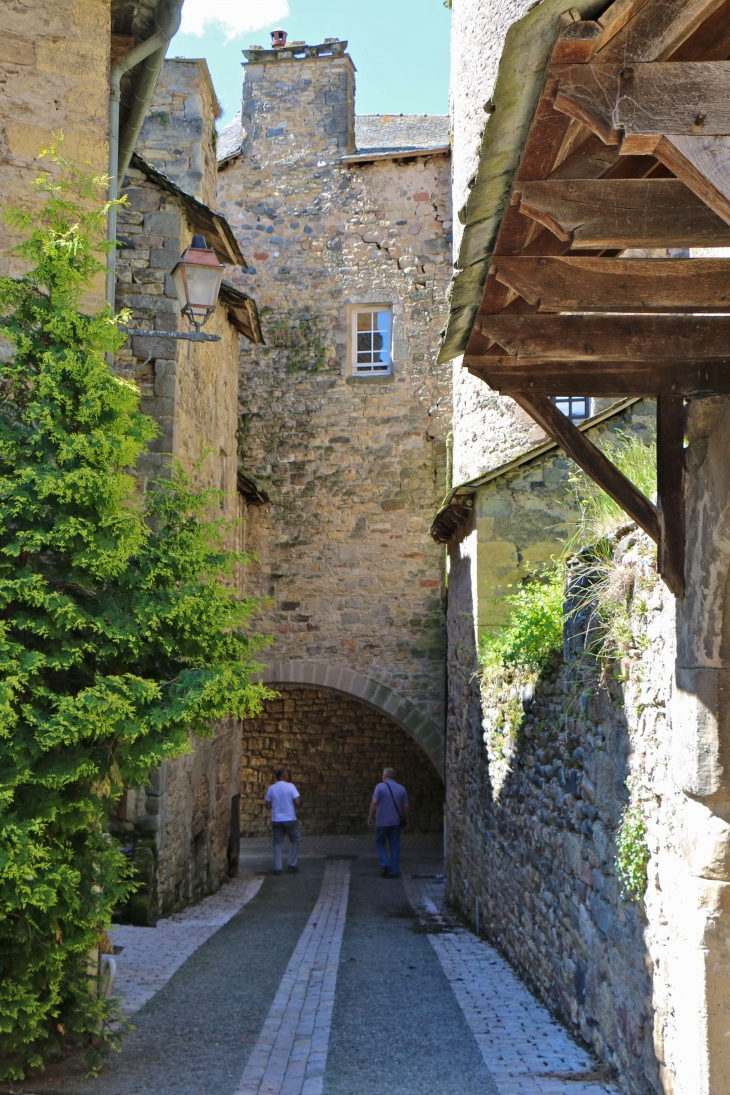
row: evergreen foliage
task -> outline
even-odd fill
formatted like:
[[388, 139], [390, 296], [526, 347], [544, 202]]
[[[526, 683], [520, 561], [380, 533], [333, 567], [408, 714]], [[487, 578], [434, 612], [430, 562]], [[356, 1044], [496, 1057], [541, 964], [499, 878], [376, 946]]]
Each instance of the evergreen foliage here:
[[241, 557], [225, 550], [226, 523], [207, 516], [219, 502], [219, 491], [198, 490], [179, 468], [170, 479], [157, 482], [142, 506], [130, 471], [156, 432], [155, 422], [140, 413], [138, 388], [114, 375], [103, 356], [124, 342], [109, 309], [90, 316], [79, 311], [80, 298], [101, 270], [107, 208], [95, 197], [104, 180], [89, 178], [51, 149], [55, 173], [41, 173], [35, 186], [44, 200], [37, 215], [12, 211], [9, 218], [28, 235], [18, 251], [34, 269], [21, 279], [0, 278], [0, 334], [11, 346], [0, 362], [0, 1079], [19, 1079], [61, 1045], [108, 1042], [109, 1005], [96, 997], [88, 963], [115, 905], [133, 890], [129, 865], [107, 831], [107, 816], [125, 787], [142, 785], [161, 762], [187, 751], [191, 735], [210, 735], [209, 723], [228, 715], [242, 718], [256, 712], [271, 692], [250, 680], [263, 639], [246, 629], [256, 603], [238, 598], [229, 578]]

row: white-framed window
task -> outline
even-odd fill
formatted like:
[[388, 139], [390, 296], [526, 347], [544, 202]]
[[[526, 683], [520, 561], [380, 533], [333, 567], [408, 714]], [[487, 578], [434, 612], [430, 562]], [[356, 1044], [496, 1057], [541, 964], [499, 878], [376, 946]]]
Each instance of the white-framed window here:
[[574, 423], [578, 423], [584, 420], [590, 416], [590, 397], [564, 396], [556, 396], [551, 399], [557, 407]]
[[390, 305], [364, 305], [352, 309], [351, 354], [352, 375], [377, 375], [390, 374], [392, 370], [392, 309]]

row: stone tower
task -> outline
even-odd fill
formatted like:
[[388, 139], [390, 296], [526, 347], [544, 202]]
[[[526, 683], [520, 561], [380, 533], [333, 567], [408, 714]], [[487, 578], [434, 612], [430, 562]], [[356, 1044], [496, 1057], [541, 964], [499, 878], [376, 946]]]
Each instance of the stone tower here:
[[[319, 689], [324, 705], [311, 776], [321, 780], [327, 750], [337, 752], [344, 703], [366, 703], [386, 720], [389, 735], [365, 761], [368, 787], [389, 742], [403, 742], [401, 765], [421, 764], [424, 752], [439, 772], [443, 766], [444, 632], [443, 554], [428, 536], [429, 517], [446, 488], [446, 446], [450, 409], [450, 369], [436, 364], [439, 333], [445, 318], [451, 231], [448, 121], [444, 118], [354, 115], [355, 76], [345, 42], [330, 39], [315, 47], [296, 42], [277, 50], [245, 50], [242, 115], [220, 134], [218, 206], [230, 222], [252, 267], [238, 278], [240, 286], [259, 301], [267, 346], [243, 348], [240, 363], [240, 473], [256, 480], [271, 502], [247, 513], [246, 546], [258, 556], [246, 591], [271, 598], [259, 627], [276, 635], [266, 677], [282, 689], [290, 727], [300, 725], [296, 705], [312, 699], [300, 686]], [[269, 777], [244, 768], [244, 795]], [[287, 744], [267, 740], [271, 757], [286, 754]]]

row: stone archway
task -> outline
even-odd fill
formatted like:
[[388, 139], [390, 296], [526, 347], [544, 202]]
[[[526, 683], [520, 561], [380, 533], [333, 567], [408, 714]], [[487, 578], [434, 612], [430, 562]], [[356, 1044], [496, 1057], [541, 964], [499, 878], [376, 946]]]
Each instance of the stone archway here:
[[444, 778], [444, 730], [416, 708], [412, 702], [396, 693], [393, 689], [362, 674], [344, 667], [311, 661], [276, 659], [264, 670], [263, 679], [267, 684], [295, 685], [327, 689], [359, 701], [373, 708], [393, 721], [418, 743], [431, 761], [443, 781]]

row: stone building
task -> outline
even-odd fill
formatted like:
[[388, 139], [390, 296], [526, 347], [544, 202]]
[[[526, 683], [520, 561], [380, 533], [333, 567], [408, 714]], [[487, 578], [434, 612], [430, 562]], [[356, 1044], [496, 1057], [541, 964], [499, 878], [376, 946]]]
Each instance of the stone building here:
[[[219, 336], [220, 342], [192, 342], [164, 337], [167, 332], [182, 330], [187, 321], [182, 318], [170, 272], [195, 234], [202, 235], [228, 272], [247, 265], [227, 221], [198, 199], [214, 191], [217, 172], [211, 135], [219, 109], [205, 61], [167, 61], [164, 68], [137, 146], [167, 169], [177, 182], [135, 153], [124, 180], [125, 207], [119, 212], [116, 305], [131, 310], [131, 327], [160, 333], [132, 335], [115, 359], [115, 369], [138, 384], [142, 393], [141, 409], [157, 420], [161, 431], [137, 466], [139, 489], [145, 491], [151, 478], [169, 475], [175, 460], [201, 484], [221, 490], [221, 517], [241, 521], [247, 504], [239, 491], [236, 449], [239, 343], [263, 341], [255, 302], [225, 279], [215, 312], [205, 324], [205, 333]], [[239, 835], [242, 722], [231, 719], [214, 727], [213, 737], [194, 741], [190, 753], [162, 766], [145, 789], [129, 790], [116, 813], [115, 828], [128, 842], [146, 885], [131, 899], [130, 912], [135, 921], [144, 922], [218, 887], [235, 868]], [[160, 140], [160, 130], [172, 136], [177, 158], [170, 166], [165, 157], [169, 145]], [[239, 529], [229, 546], [241, 550], [243, 535]]]
[[[246, 545], [259, 559], [246, 578], [246, 592], [270, 598], [258, 627], [276, 636], [265, 678], [281, 692], [286, 715], [278, 742], [268, 739], [269, 766], [253, 761], [244, 769], [243, 794], [259, 801], [273, 761], [291, 762], [298, 784], [314, 788], [327, 781], [334, 753], [353, 756], [352, 713], [358, 710], [369, 770], [347, 773], [362, 803], [387, 756], [396, 754], [403, 769], [420, 769], [419, 749], [430, 759], [424, 777], [438, 806], [421, 812], [429, 828], [439, 814], [443, 766], [444, 634], [442, 550], [427, 536], [430, 514], [445, 492], [446, 444], [450, 414], [450, 370], [436, 365], [438, 334], [445, 317], [445, 292], [450, 272], [451, 223], [448, 118], [355, 115], [355, 69], [342, 40], [245, 51], [242, 114], [220, 134], [218, 202], [252, 264], [233, 279], [260, 304], [266, 346], [243, 346], [240, 364], [240, 471], [264, 489], [271, 503], [247, 512]], [[306, 749], [290, 742], [286, 727], [311, 725], [311, 702], [327, 706], [327, 735], [317, 734]], [[267, 733], [283, 711], [275, 700], [252, 734]], [[335, 800], [317, 827], [338, 828]], [[385, 727], [393, 745], [366, 746], [370, 727], [380, 743]], [[246, 822], [247, 831], [259, 831], [265, 820], [262, 809]], [[355, 824], [348, 806], [343, 826]]]
[[[655, 387], [664, 368], [659, 363], [644, 390], [677, 401], [677, 490], [656, 534], [665, 547], [687, 527], [674, 594], [659, 579], [650, 538], [633, 528], [615, 543], [608, 566], [615, 587], [603, 593], [624, 628], [612, 671], [588, 677], [567, 617], [565, 657], [535, 682], [512, 672], [478, 689], [474, 679], [479, 626], [493, 622], [480, 609], [485, 575], [496, 585], [520, 570], [513, 520], [525, 517], [519, 487], [549, 470], [549, 453], [530, 461], [528, 443], [541, 446], [541, 431], [513, 403], [464, 370], [461, 355], [472, 329], [483, 336], [490, 317], [500, 313], [526, 323], [535, 312], [602, 311], [501, 292], [494, 274], [502, 256], [520, 256], [540, 267], [582, 245], [561, 229], [559, 239], [545, 223], [521, 223], [519, 185], [530, 180], [565, 180], [587, 189], [590, 180], [663, 179], [683, 195], [660, 244], [629, 242], [608, 252], [585, 243], [602, 262], [678, 257], [674, 245], [717, 260], [715, 278], [725, 275], [720, 247], [727, 235], [727, 215], [704, 190], [706, 231], [684, 227], [703, 169], [690, 180], [682, 160], [668, 168], [655, 141], [656, 158], [604, 130], [600, 136], [589, 112], [557, 119], [554, 144], [539, 142], [562, 109], [554, 105], [561, 71], [546, 72], [554, 46], [566, 51], [552, 60], [600, 76], [610, 61], [629, 80], [639, 59], [661, 86], [690, 59], [699, 88], [709, 77], [709, 60], [726, 60], [729, 17], [726, 5], [545, 0], [539, 4], [453, 0], [452, 92], [457, 271], [441, 360], [454, 360], [454, 491], [433, 526], [449, 551], [447, 765], [447, 871], [451, 900], [473, 924], [478, 901], [480, 930], [499, 946], [554, 1013], [617, 1071], [620, 1089], [632, 1095], [713, 1095], [730, 1091], [730, 1051], [727, 1040], [728, 958], [727, 656], [728, 518], [728, 408], [725, 394], [681, 374], [675, 390]], [[645, 826], [645, 837], [631, 836], [631, 850], [648, 857], [646, 891], [636, 900], [622, 890], [616, 867], [617, 841], [626, 809]], [[538, 547], [564, 515], [556, 505], [531, 509], [534, 524], [521, 530], [522, 539]], [[703, 148], [728, 141], [720, 125]], [[649, 427], [650, 402], [636, 403]], [[625, 216], [613, 238], [627, 239]], [[627, 321], [627, 333], [640, 329], [639, 318]], [[540, 386], [538, 357], [530, 377]], [[702, 313], [691, 297], [683, 310]]]

